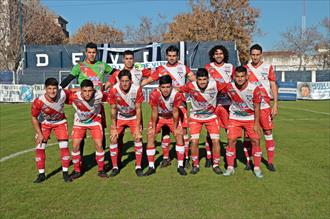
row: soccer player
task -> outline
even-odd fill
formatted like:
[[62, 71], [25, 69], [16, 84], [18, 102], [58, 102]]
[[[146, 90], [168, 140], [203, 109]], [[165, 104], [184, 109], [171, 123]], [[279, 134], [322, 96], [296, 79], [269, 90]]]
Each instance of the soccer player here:
[[[97, 45], [91, 42], [86, 45], [85, 50], [85, 60], [82, 62], [80, 62], [73, 67], [70, 74], [61, 82], [61, 87], [66, 88], [73, 79], [77, 78], [80, 85], [84, 79], [88, 79], [92, 81], [94, 85], [94, 90], [103, 90], [103, 86], [104, 78], [105, 74], [110, 74], [116, 71], [112, 67], [105, 63], [96, 59], [97, 53]], [[103, 105], [101, 107], [102, 118], [103, 134], [106, 127], [106, 118]], [[83, 153], [84, 143], [84, 138], [81, 142], [80, 151], [82, 157]], [[103, 148], [105, 148], [105, 136], [103, 136]]]
[[[142, 81], [141, 86], [143, 86], [157, 80], [164, 75], [170, 75], [172, 79], [173, 87], [180, 87], [186, 84], [186, 78], [190, 81], [194, 81], [195, 77], [194, 73], [190, 69], [190, 68], [178, 61], [179, 57], [179, 49], [175, 46], [171, 45], [166, 50], [166, 54], [167, 64], [157, 67], [155, 71], [150, 75], [150, 77]], [[183, 104], [180, 108], [180, 118], [182, 122], [183, 132], [184, 136], [185, 150], [185, 167], [189, 167], [189, 140], [187, 132], [187, 128], [188, 124], [187, 119], [187, 107], [186, 102], [184, 99]], [[169, 150], [170, 139], [170, 135], [163, 135], [162, 146], [163, 152]], [[170, 159], [164, 159], [162, 163], [163, 167], [170, 165]]]
[[112, 163], [113, 168], [110, 176], [112, 177], [116, 176], [119, 172], [118, 163], [118, 138], [123, 138], [123, 133], [128, 126], [134, 139], [134, 145], [136, 161], [135, 164], [135, 171], [137, 176], [143, 176], [143, 172], [141, 166], [142, 157], [143, 149], [142, 145], [141, 122], [141, 114], [142, 116], [141, 104], [144, 100], [142, 88], [133, 84], [132, 83], [132, 77], [130, 71], [125, 69], [120, 71], [118, 75], [119, 82], [114, 87], [110, 89], [109, 94], [109, 102], [111, 105], [111, 116], [110, 139], [110, 152]]
[[187, 175], [183, 165], [184, 155], [184, 146], [182, 134], [182, 127], [179, 120], [179, 108], [182, 104], [183, 96], [179, 91], [173, 89], [171, 76], [167, 75], [159, 77], [159, 88], [152, 91], [149, 98], [149, 103], [152, 109], [152, 113], [148, 128], [148, 142], [146, 151], [149, 164], [149, 168], [144, 175], [147, 176], [155, 173], [154, 159], [155, 155], [155, 140], [156, 136], [160, 131], [163, 126], [167, 126], [175, 137], [176, 141], [176, 149], [178, 164], [177, 172], [183, 176]]
[[[68, 170], [70, 162], [70, 153], [68, 147], [68, 134], [67, 123], [65, 115], [63, 109], [64, 104], [67, 99], [67, 94], [63, 89], [59, 89], [58, 85], [58, 81], [54, 78], [48, 78], [45, 82], [45, 94], [35, 99], [32, 105], [31, 113], [32, 115], [32, 123], [34, 128], [36, 132], [35, 143], [36, 141], [36, 164], [39, 174], [37, 178], [33, 183], [39, 183], [43, 182], [46, 178], [45, 173], [45, 150], [50, 134], [53, 129], [59, 144], [62, 167], [63, 174], [63, 178], [65, 182], [72, 182], [68, 174]], [[40, 114], [43, 118], [43, 121], [39, 124], [38, 117]]]
[[[133, 85], [140, 86], [141, 83], [143, 79], [149, 77], [151, 73], [151, 70], [145, 68], [143, 69], [139, 69], [138, 66], [135, 65], [134, 60], [134, 55], [133, 51], [129, 50], [125, 50], [123, 54], [123, 58], [124, 68], [122, 68], [128, 70], [131, 72]], [[110, 87], [112, 87], [119, 81], [118, 76], [120, 70], [116, 70], [109, 78], [108, 82], [106, 82], [105, 89], [105, 90]]]
[[232, 101], [230, 108], [230, 113], [227, 132], [228, 140], [228, 144], [226, 148], [227, 169], [224, 175], [229, 176], [234, 174], [234, 161], [236, 157], [236, 144], [237, 138], [241, 137], [242, 133], [243, 128], [251, 140], [252, 146], [252, 150], [254, 161], [254, 173], [257, 178], [262, 178], [263, 176], [260, 168], [261, 158], [260, 138], [261, 130], [259, 122], [259, 115], [261, 99], [261, 92], [258, 86], [249, 82], [248, 79], [247, 68], [240, 66], [235, 68], [234, 82], [228, 83], [226, 89]]
[[199, 68], [196, 73], [197, 80], [194, 82], [188, 82], [186, 85], [179, 88], [181, 92], [189, 93], [191, 98], [191, 104], [192, 108], [190, 113], [189, 124], [190, 131], [192, 144], [191, 145], [191, 156], [193, 164], [193, 167], [190, 173], [195, 174], [199, 172], [199, 150], [198, 146], [199, 140], [199, 135], [201, 131], [202, 126], [204, 125], [209, 133], [213, 145], [212, 149], [213, 165], [213, 171], [217, 174], [222, 174], [222, 170], [219, 166], [220, 156], [219, 127], [217, 116], [215, 115], [216, 101], [218, 92], [224, 89], [226, 85], [224, 83], [220, 83], [213, 80], [209, 80], [209, 74], [205, 68]]
[[[214, 80], [220, 83], [227, 83], [231, 82], [233, 73], [234, 73], [234, 68], [232, 64], [228, 63], [229, 54], [227, 49], [222, 45], [216, 45], [209, 51], [209, 55], [210, 63], [206, 64], [205, 68], [208, 72], [210, 76], [210, 80]], [[218, 117], [219, 121], [221, 127], [226, 129], [228, 124], [229, 116], [229, 107], [231, 103], [231, 99], [226, 92], [219, 92], [217, 98], [217, 106], [216, 113]], [[211, 167], [212, 163], [211, 158], [212, 158], [211, 153], [211, 141], [208, 135], [205, 145], [207, 157], [205, 167]]]
[[101, 110], [102, 106], [102, 102], [107, 101], [108, 95], [105, 93], [98, 90], [95, 90], [93, 82], [88, 79], [86, 79], [81, 82], [80, 86], [81, 90], [75, 93], [71, 92], [69, 96], [69, 104], [72, 104], [75, 110], [73, 130], [72, 131], [72, 159], [74, 170], [71, 175], [71, 179], [79, 178], [82, 174], [81, 167], [81, 163], [80, 144], [85, 135], [87, 130], [89, 130], [92, 136], [95, 146], [96, 150], [95, 157], [98, 167], [98, 176], [104, 178], [108, 177], [104, 168], [104, 150], [102, 146], [103, 133], [102, 122], [102, 115]]
[[[267, 64], [262, 61], [262, 48], [259, 44], [254, 44], [250, 49], [250, 56], [252, 61], [247, 66], [249, 78], [249, 82], [253, 83], [259, 87], [262, 93], [262, 98], [260, 116], [260, 123], [264, 134], [267, 153], [268, 159], [267, 169], [271, 171], [276, 171], [275, 167], [273, 163], [274, 156], [275, 144], [273, 137], [272, 132], [273, 127], [272, 120], [278, 113], [278, 92], [276, 82], [276, 78], [273, 67], [271, 65]], [[270, 101], [273, 97], [273, 104], [272, 108]]]

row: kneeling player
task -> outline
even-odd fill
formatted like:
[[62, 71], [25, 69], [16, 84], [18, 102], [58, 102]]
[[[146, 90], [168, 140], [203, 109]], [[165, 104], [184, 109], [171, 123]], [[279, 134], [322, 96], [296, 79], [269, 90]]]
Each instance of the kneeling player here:
[[[39, 173], [38, 177], [33, 183], [40, 183], [46, 179], [45, 172], [45, 148], [50, 135], [52, 130], [54, 130], [55, 135], [59, 143], [62, 166], [63, 176], [65, 182], [72, 182], [68, 174], [68, 170], [70, 162], [70, 153], [68, 147], [68, 136], [67, 123], [65, 115], [63, 109], [64, 104], [67, 100], [67, 96], [66, 92], [62, 89], [58, 89], [58, 81], [54, 78], [48, 78], [45, 82], [45, 94], [35, 99], [33, 103], [31, 112], [32, 116], [32, 123], [34, 128], [36, 132], [36, 165], [38, 169]], [[44, 120], [39, 124], [38, 117], [40, 113]]]
[[178, 163], [178, 168], [177, 170], [181, 176], [187, 175], [183, 165], [184, 154], [185, 148], [183, 142], [182, 129], [181, 125], [179, 121], [179, 107], [181, 106], [183, 97], [182, 93], [175, 90], [173, 90], [171, 77], [168, 75], [159, 77], [159, 88], [154, 90], [150, 95], [150, 100], [149, 102], [152, 108], [152, 112], [151, 119], [148, 126], [148, 140], [147, 151], [146, 151], [149, 164], [149, 168], [144, 175], [147, 176], [155, 173], [154, 161], [155, 151], [155, 144], [154, 144], [156, 136], [160, 131], [163, 126], [167, 126], [172, 132], [176, 139], [176, 148]]
[[248, 82], [247, 69], [242, 66], [235, 68], [234, 82], [228, 83], [226, 89], [232, 101], [230, 108], [230, 112], [227, 135], [228, 137], [228, 144], [226, 148], [226, 155], [228, 166], [224, 175], [229, 176], [234, 174], [234, 162], [236, 155], [236, 144], [237, 138], [241, 137], [242, 133], [243, 128], [251, 140], [252, 146], [252, 152], [254, 160], [254, 173], [256, 177], [260, 178], [264, 177], [260, 169], [261, 156], [260, 139], [261, 130], [259, 122], [259, 117], [261, 98], [260, 89], [255, 85]]
[[217, 174], [222, 174], [222, 171], [219, 166], [220, 156], [219, 128], [217, 117], [214, 113], [215, 112], [217, 93], [225, 88], [225, 84], [212, 80], [211, 82], [209, 79], [209, 75], [206, 69], [200, 67], [196, 73], [197, 80], [194, 82], [189, 82], [184, 86], [179, 89], [182, 91], [190, 94], [192, 107], [189, 120], [189, 125], [191, 137], [192, 144], [191, 149], [191, 155], [193, 163], [193, 167], [190, 173], [195, 175], [199, 170], [199, 150], [198, 146], [199, 140], [199, 135], [201, 131], [202, 126], [204, 125], [209, 133], [212, 141], [213, 146], [212, 150], [213, 162], [213, 171]]
[[81, 170], [81, 165], [80, 144], [83, 139], [88, 129], [91, 132], [92, 138], [94, 142], [96, 150], [95, 157], [98, 167], [98, 176], [103, 177], [107, 177], [106, 171], [104, 169], [104, 150], [102, 146], [103, 135], [102, 122], [102, 113], [101, 115], [102, 102], [107, 101], [108, 95], [100, 91], [96, 91], [94, 88], [93, 82], [87, 79], [82, 81], [81, 85], [81, 91], [74, 93], [70, 93], [69, 103], [72, 104], [76, 111], [74, 117], [74, 124], [72, 132], [72, 159], [74, 167], [74, 170], [71, 175], [71, 178], [74, 179], [78, 178], [82, 175]]
[[135, 171], [137, 176], [143, 176], [143, 172], [141, 166], [143, 148], [142, 147], [141, 120], [141, 104], [144, 99], [141, 87], [132, 84], [132, 78], [131, 74], [129, 70], [124, 69], [120, 71], [118, 75], [119, 81], [114, 87], [110, 89], [109, 94], [109, 101], [111, 105], [111, 116], [110, 145], [110, 152], [113, 168], [113, 169], [110, 175], [111, 177], [116, 176], [119, 172], [118, 164], [117, 160], [118, 152], [118, 137], [123, 138], [124, 131], [128, 127], [130, 128], [132, 136], [134, 137], [134, 145], [136, 161], [135, 164]]

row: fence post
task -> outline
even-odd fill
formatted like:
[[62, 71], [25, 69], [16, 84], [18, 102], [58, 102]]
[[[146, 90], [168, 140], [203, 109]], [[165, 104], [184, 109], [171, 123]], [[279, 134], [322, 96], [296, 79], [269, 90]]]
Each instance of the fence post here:
[[311, 82], [316, 82], [316, 72], [317, 71], [313, 70], [311, 72]]
[[282, 71], [281, 76], [281, 82], [285, 82], [285, 71]]

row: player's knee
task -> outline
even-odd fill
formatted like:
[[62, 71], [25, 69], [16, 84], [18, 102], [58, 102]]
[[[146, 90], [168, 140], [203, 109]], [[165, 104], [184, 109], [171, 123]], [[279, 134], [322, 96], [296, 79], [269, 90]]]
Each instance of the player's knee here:
[[236, 139], [228, 139], [228, 143], [227, 147], [235, 147], [236, 145]]

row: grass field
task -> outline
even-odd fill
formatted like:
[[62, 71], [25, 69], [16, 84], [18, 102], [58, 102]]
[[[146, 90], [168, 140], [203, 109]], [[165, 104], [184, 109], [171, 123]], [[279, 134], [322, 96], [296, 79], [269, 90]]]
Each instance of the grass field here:
[[[127, 164], [117, 177], [108, 179], [102, 179], [96, 176], [97, 168], [93, 160], [93, 148], [89, 137], [85, 151], [86, 158], [90, 164], [90, 168], [83, 177], [69, 184], [64, 183], [60, 169], [59, 150], [57, 144], [46, 148], [46, 172], [50, 176], [44, 183], [36, 185], [32, 183], [37, 175], [34, 160], [34, 151], [27, 152], [16, 157], [0, 162], [0, 179], [1, 195], [0, 218], [165, 218], [330, 218], [330, 101], [298, 101], [296, 102], [280, 102], [279, 115], [276, 119], [274, 135], [277, 143], [275, 162], [277, 169], [275, 173], [270, 172], [262, 165], [265, 177], [259, 181], [251, 172], [243, 171], [244, 165], [240, 160], [235, 175], [228, 178], [214, 174], [211, 169], [204, 169], [205, 158], [201, 158], [201, 171], [198, 175], [179, 176], [176, 172], [176, 160], [170, 167], [162, 169], [158, 168], [154, 176], [137, 178], [134, 171], [133, 147], [128, 148], [126, 153], [123, 157]], [[32, 148], [34, 133], [30, 120], [30, 104], [0, 104], [0, 159], [17, 152]], [[149, 117], [149, 108], [144, 106], [144, 119], [145, 125]], [[204, 137], [201, 137], [200, 154], [205, 156], [204, 145]], [[67, 117], [72, 118], [72, 107], [66, 107]], [[226, 144], [226, 139], [222, 133], [222, 145]], [[55, 142], [55, 138], [51, 137], [50, 144]], [[69, 119], [70, 131], [73, 121]], [[157, 156], [161, 161], [161, 152]], [[157, 147], [158, 153], [162, 148]], [[145, 168], [148, 163], [144, 162]]]

